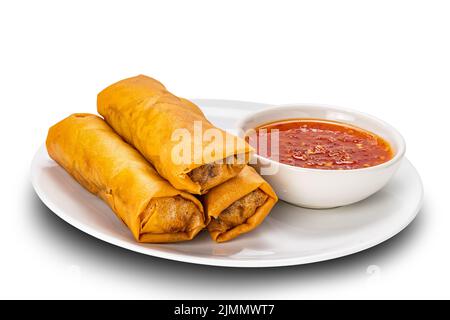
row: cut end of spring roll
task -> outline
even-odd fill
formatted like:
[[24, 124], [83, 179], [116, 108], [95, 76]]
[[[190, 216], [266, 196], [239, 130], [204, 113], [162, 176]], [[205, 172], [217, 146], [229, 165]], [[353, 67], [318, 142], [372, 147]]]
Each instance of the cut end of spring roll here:
[[197, 198], [187, 193], [175, 189], [167, 181], [160, 177], [154, 168], [133, 148], [121, 139], [100, 117], [89, 114], [74, 114], [50, 128], [47, 140], [47, 148], [49, 155], [85, 188], [105, 201], [130, 230], [137, 241], [142, 242], [172, 242], [188, 240], [192, 239], [205, 225], [202, 205]]
[[212, 218], [211, 222], [209, 223], [208, 228], [209, 232], [214, 233], [224, 233], [246, 222], [248, 218], [254, 215], [257, 209], [265, 203], [268, 197], [264, 192], [258, 189], [236, 201], [226, 209], [216, 218]]
[[278, 199], [276, 195], [268, 183], [261, 178], [252, 167], [246, 166], [238, 176], [211, 190], [208, 194], [204, 196], [204, 203], [209, 222], [207, 228], [213, 240], [217, 242], [225, 242], [254, 229], [261, 224], [276, 203]]
[[224, 160], [225, 163], [209, 163], [196, 168], [191, 171], [187, 174], [192, 181], [199, 184], [201, 189], [199, 193], [206, 193], [210, 189], [235, 176], [245, 167], [245, 164], [229, 164], [225, 162], [228, 160]]
[[167, 197], [152, 199], [140, 218], [141, 224], [141, 234], [139, 240], [142, 242], [163, 242], [172, 242], [180, 240], [191, 239], [204, 227], [203, 218], [203, 214], [193, 202], [180, 196]]

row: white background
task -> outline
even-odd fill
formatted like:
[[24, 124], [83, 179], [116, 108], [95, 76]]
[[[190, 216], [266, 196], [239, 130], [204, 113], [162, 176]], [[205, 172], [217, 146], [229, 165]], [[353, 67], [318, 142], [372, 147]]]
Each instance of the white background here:
[[[448, 1], [189, 1], [0, 1], [0, 98], [2, 150], [0, 160], [1, 171], [0, 298], [121, 298], [180, 299], [213, 298], [449, 298], [450, 272], [449, 148], [450, 68], [450, 5]], [[366, 252], [329, 262], [288, 268], [244, 270], [198, 266], [166, 261], [125, 251], [85, 235], [59, 219], [38, 200], [29, 182], [29, 166], [34, 153], [45, 139], [48, 127], [72, 112], [95, 112], [96, 93], [114, 81], [141, 73], [157, 78], [176, 94], [185, 97], [234, 99], [272, 103], [309, 102], [324, 103], [354, 108], [374, 114], [396, 126], [404, 135], [408, 144], [407, 155], [422, 175], [426, 192], [424, 207], [415, 222], [395, 238]]]

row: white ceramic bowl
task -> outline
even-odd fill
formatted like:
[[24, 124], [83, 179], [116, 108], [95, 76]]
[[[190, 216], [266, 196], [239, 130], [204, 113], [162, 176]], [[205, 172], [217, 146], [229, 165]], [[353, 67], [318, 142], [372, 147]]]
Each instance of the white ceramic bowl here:
[[[386, 185], [398, 168], [404, 156], [406, 147], [404, 139], [397, 130], [385, 122], [373, 116], [356, 111], [343, 108], [323, 105], [301, 104], [290, 104], [266, 109], [250, 114], [239, 121], [237, 128], [240, 136], [249, 130], [268, 123], [281, 120], [303, 118], [325, 119], [350, 124], [372, 132], [380, 136], [390, 143], [394, 152], [393, 159], [376, 166], [366, 168], [347, 170], [327, 170], [304, 168], [283, 164], [256, 154], [252, 160], [254, 166], [273, 187], [280, 199], [298, 206], [321, 209], [348, 205], [362, 200], [377, 192]], [[276, 167], [275, 174], [265, 175], [262, 169], [269, 166]]]

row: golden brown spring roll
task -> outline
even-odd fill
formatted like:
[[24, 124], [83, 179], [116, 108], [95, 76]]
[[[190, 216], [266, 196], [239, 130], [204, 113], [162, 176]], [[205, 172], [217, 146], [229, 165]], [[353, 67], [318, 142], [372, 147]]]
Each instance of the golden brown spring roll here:
[[267, 216], [278, 199], [275, 193], [269, 184], [250, 166], [246, 166], [238, 176], [210, 190], [203, 198], [204, 207], [207, 217], [207, 227], [213, 240], [217, 242], [224, 242], [233, 239], [239, 235], [250, 231], [257, 227]]
[[192, 239], [204, 226], [204, 216], [202, 206], [198, 199], [189, 194], [175, 189], [165, 180], [161, 178], [150, 164], [133, 148], [121, 139], [100, 117], [89, 114], [74, 114], [50, 128], [46, 142], [49, 155], [85, 188], [105, 201], [122, 221], [128, 226], [136, 240], [140, 242], [174, 242]]
[[[253, 150], [245, 141], [213, 126], [205, 117], [201, 110], [193, 103], [183, 98], [179, 98], [167, 91], [165, 87], [158, 81], [149, 77], [142, 75], [120, 81], [108, 87], [99, 93], [97, 103], [98, 111], [115, 131], [126, 141], [135, 147], [148, 161], [152, 163], [160, 175], [169, 181], [175, 188], [195, 194], [204, 194], [210, 189], [230, 179], [238, 174], [249, 160], [249, 153]], [[202, 137], [209, 134], [219, 134], [219, 137], [212, 138], [211, 135]]]

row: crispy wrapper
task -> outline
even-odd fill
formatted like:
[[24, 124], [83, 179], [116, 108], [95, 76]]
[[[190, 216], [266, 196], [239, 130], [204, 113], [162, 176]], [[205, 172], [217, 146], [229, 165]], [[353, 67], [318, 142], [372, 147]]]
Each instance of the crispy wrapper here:
[[[97, 101], [98, 112], [104, 117], [107, 122], [122, 138], [136, 148], [148, 161], [152, 163], [160, 175], [169, 181], [175, 188], [195, 194], [204, 194], [210, 189], [236, 176], [242, 169], [249, 159], [249, 153], [254, 151], [245, 141], [222, 130], [217, 128], [208, 121], [200, 109], [193, 103], [183, 98], [179, 98], [167, 91], [165, 87], [158, 81], [149, 77], [142, 75], [120, 81], [108, 87], [99, 93]], [[219, 134], [220, 139], [211, 138], [210, 133]]]
[[208, 229], [213, 240], [217, 242], [224, 242], [233, 239], [239, 235], [250, 231], [257, 227], [265, 218], [279, 199], [269, 184], [250, 166], [246, 166], [236, 177], [210, 190], [207, 194], [203, 196], [203, 203], [207, 218]]
[[89, 114], [74, 114], [50, 128], [47, 139], [47, 148], [49, 155], [85, 188], [105, 201], [122, 221], [128, 226], [136, 240], [140, 242], [172, 242], [190, 240], [204, 227], [204, 215], [202, 206], [198, 199], [187, 193], [175, 189], [166, 180], [162, 179], [150, 164], [133, 148], [121, 139], [100, 117]]

